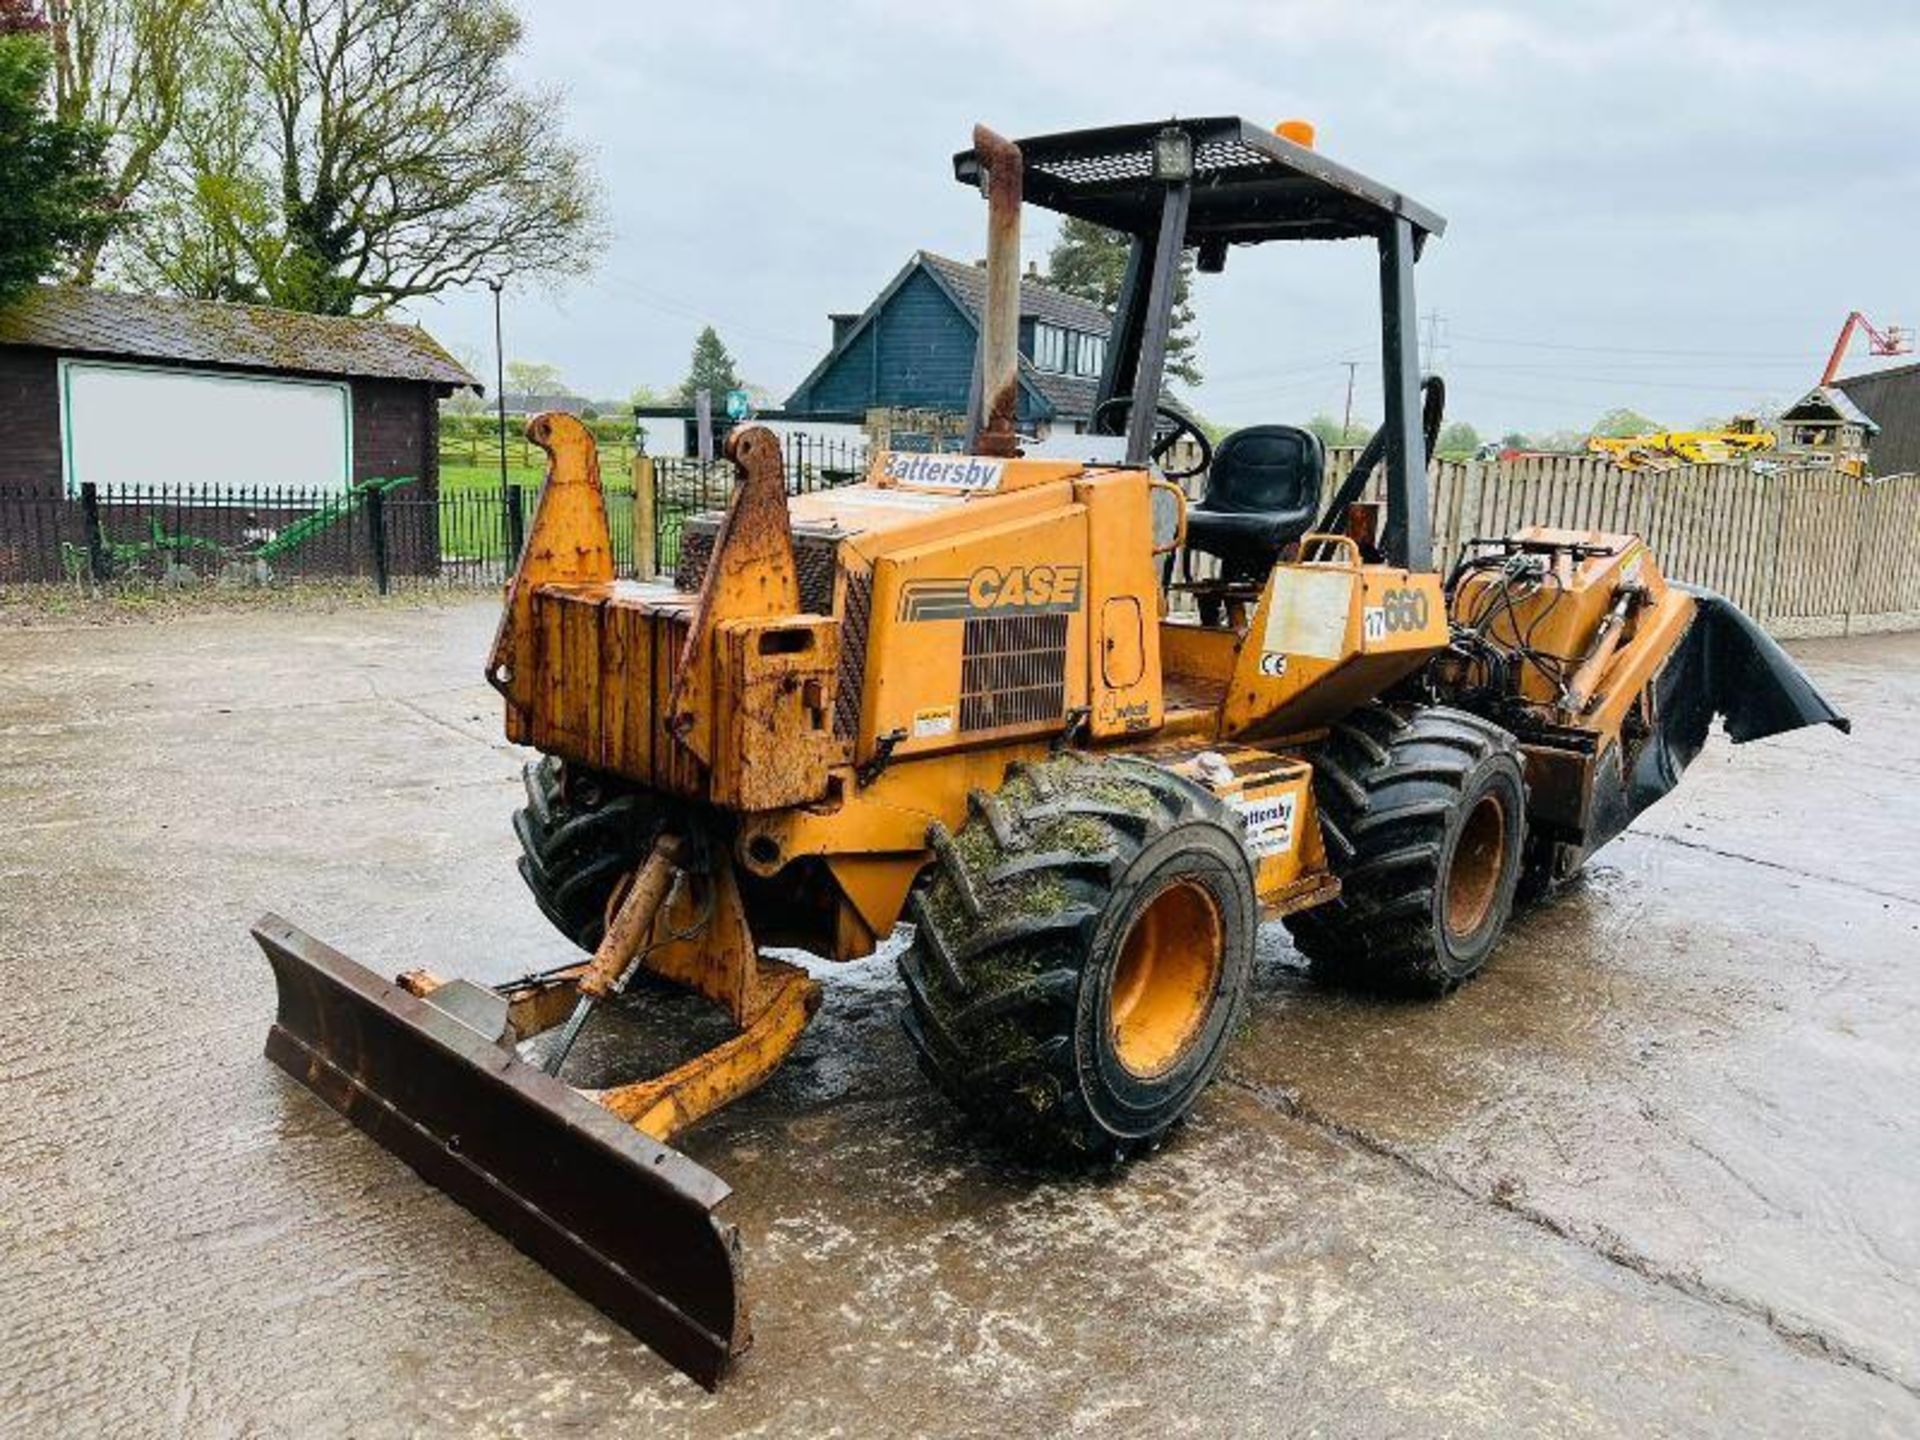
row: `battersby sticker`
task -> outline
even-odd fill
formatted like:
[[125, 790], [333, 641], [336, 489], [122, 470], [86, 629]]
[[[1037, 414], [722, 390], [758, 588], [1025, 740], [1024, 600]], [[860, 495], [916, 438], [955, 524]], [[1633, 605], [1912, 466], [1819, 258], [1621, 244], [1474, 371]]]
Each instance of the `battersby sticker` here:
[[1292, 848], [1298, 792], [1290, 790], [1276, 795], [1231, 798], [1229, 802], [1245, 819], [1244, 843], [1249, 853], [1257, 859], [1284, 853]]
[[887, 454], [881, 472], [893, 484], [932, 490], [973, 492], [996, 490], [1000, 486], [1005, 467], [1004, 460], [970, 455], [944, 455], [919, 452], [897, 452]]
[[993, 616], [1072, 613], [1080, 608], [1082, 567], [1069, 565], [982, 566], [966, 577], [907, 581], [901, 588], [900, 617], [909, 621], [965, 619]]
[[954, 729], [954, 713], [951, 706], [919, 710], [914, 714], [911, 733], [914, 740], [950, 735]]

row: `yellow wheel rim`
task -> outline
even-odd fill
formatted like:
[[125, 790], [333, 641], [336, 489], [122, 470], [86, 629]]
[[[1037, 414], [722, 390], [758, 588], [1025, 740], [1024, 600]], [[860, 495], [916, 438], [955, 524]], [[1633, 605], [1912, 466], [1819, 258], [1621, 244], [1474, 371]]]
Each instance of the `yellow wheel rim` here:
[[1224, 930], [1220, 909], [1208, 889], [1184, 878], [1163, 888], [1135, 918], [1125, 938], [1114, 973], [1111, 996], [1111, 1033], [1113, 1049], [1121, 1065], [1139, 1079], [1164, 1074], [1179, 1060], [1203, 1028], [1212, 1007], [1223, 960]]
[[1483, 924], [1497, 895], [1505, 866], [1507, 821], [1504, 806], [1495, 795], [1484, 795], [1470, 812], [1458, 838], [1446, 883], [1444, 921], [1448, 932], [1459, 938], [1473, 934]]

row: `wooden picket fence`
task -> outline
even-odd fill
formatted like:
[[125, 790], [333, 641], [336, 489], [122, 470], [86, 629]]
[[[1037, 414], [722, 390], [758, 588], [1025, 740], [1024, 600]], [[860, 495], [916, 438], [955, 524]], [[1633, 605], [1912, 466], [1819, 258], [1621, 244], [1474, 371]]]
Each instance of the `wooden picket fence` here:
[[[1565, 456], [1502, 462], [1436, 462], [1430, 469], [1435, 564], [1444, 570], [1473, 538], [1499, 536], [1531, 524], [1643, 535], [1668, 577], [1712, 588], [1732, 600], [1781, 638], [1920, 628], [1920, 474], [1861, 480], [1823, 470], [1756, 471], [1739, 464], [1682, 467], [1662, 472], [1627, 472], [1597, 458]], [[1337, 451], [1328, 457], [1327, 497], [1350, 469], [1355, 451]]]

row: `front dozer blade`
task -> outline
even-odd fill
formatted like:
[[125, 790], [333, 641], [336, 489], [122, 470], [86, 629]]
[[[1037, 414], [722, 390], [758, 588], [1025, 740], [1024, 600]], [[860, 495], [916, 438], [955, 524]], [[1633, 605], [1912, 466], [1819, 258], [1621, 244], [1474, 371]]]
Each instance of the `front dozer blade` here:
[[723, 1181], [678, 1152], [659, 1143], [448, 1013], [384, 979], [273, 914], [252, 928], [275, 973], [279, 1009], [266, 1043], [267, 1057], [699, 1383], [711, 1389], [750, 1338], [739, 1289], [737, 1232], [713, 1213], [731, 1192]]

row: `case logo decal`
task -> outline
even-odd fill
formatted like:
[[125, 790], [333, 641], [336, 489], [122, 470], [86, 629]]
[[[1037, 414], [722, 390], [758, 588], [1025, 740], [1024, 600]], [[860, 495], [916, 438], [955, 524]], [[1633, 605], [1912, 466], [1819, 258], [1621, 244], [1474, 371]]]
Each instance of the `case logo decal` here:
[[1033, 565], [1005, 567], [983, 566], [965, 578], [908, 581], [901, 589], [900, 617], [909, 621], [964, 619], [1003, 615], [1036, 615], [1074, 612], [1080, 608], [1082, 571], [1080, 566]]

